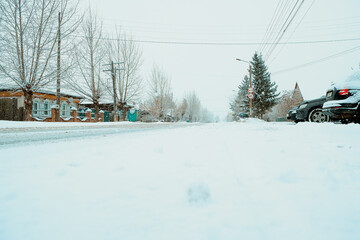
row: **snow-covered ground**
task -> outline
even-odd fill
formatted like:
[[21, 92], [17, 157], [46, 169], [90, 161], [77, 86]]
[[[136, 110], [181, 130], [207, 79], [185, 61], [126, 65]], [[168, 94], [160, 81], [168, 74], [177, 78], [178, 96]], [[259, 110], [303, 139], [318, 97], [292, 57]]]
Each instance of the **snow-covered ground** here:
[[[0, 239], [11, 240], [125, 239], [130, 240], [187, 240], [279, 239], [354, 240], [360, 238], [360, 125], [321, 124], [301, 123], [296, 125], [291, 123], [269, 123], [253, 120], [244, 122], [205, 124], [179, 128], [154, 128], [150, 130], [97, 135], [80, 138], [23, 144], [3, 145], [0, 150]], [[1, 121], [0, 126], [0, 138], [7, 131], [21, 132], [13, 123]], [[40, 127], [50, 128], [46, 125]]]
[[117, 122], [79, 123], [58, 123], [36, 122], [20, 122], [0, 121], [0, 148], [7, 147], [10, 145], [16, 145], [31, 144], [35, 142], [52, 142], [62, 140], [67, 140], [77, 138], [84, 138], [103, 135], [119, 134], [157, 129], [168, 129], [188, 126], [193, 125], [198, 125], [198, 123], [188, 124], [190, 123], [152, 123], [152, 124], [137, 122], [133, 123], [129, 122]]

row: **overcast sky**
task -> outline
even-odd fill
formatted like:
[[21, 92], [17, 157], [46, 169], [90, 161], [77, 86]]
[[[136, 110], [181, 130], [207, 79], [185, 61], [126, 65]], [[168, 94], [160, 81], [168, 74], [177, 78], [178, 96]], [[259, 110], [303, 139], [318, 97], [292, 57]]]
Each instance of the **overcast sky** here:
[[[337, 82], [347, 77], [354, 69], [359, 69], [360, 57], [360, 0], [305, 0], [278, 44], [269, 55], [272, 45], [260, 44], [264, 42], [274, 42], [291, 11], [292, 7], [297, 0], [224, 0], [220, 1], [198, 0], [90, 0], [81, 2], [82, 7], [86, 7], [89, 2], [97, 11], [99, 17], [103, 22], [105, 30], [111, 35], [115, 25], [119, 25], [136, 40], [143, 41], [140, 45], [143, 50], [144, 63], [142, 69], [143, 78], [147, 79], [153, 65], [157, 63], [171, 78], [173, 91], [176, 98], [180, 100], [186, 92], [194, 90], [199, 96], [203, 106], [223, 118], [229, 111], [229, 101], [248, 70], [248, 64], [234, 60], [238, 58], [250, 61], [255, 51], [262, 52], [272, 76], [272, 81], [276, 81], [279, 90], [291, 90], [298, 83], [305, 99], [311, 99], [324, 95], [331, 82]], [[313, 63], [290, 71], [280, 72], [308, 63]], [[270, 31], [266, 35], [268, 27], [272, 26]], [[298, 6], [303, 1], [299, 0]]]

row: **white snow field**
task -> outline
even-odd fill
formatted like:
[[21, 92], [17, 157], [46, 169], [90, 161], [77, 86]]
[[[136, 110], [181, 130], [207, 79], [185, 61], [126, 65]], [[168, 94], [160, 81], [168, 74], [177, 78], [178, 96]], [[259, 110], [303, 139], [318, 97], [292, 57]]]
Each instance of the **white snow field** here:
[[[345, 125], [327, 123], [321, 124], [301, 123], [296, 125], [291, 123], [268, 123], [257, 120], [242, 122], [205, 124], [176, 128], [155, 128], [150, 130], [112, 134], [105, 133], [81, 138], [38, 141], [0, 146], [0, 240], [100, 240], [231, 240], [239, 239], [254, 240], [356, 240], [360, 239], [360, 125], [353, 124]], [[12, 123], [1, 121], [0, 129], [7, 134], [17, 127]], [[46, 127], [51, 133], [51, 127], [41, 124], [35, 127]], [[21, 134], [18, 128], [14, 134]]]

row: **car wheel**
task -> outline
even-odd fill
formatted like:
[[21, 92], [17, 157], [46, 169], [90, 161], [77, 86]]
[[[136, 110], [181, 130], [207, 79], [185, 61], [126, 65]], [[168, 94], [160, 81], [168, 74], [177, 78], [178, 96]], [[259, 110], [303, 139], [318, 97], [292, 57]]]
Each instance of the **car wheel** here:
[[315, 122], [320, 123], [327, 122], [329, 121], [329, 117], [323, 113], [322, 109], [318, 108], [317, 109], [313, 109], [310, 113], [308, 118], [309, 122]]

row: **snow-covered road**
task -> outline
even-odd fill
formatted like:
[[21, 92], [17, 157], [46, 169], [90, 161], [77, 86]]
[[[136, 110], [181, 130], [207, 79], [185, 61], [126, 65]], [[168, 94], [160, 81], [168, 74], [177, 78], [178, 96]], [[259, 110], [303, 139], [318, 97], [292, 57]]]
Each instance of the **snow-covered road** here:
[[[13, 240], [115, 239], [164, 240], [173, 239], [219, 240], [248, 239], [254, 240], [274, 239], [358, 240], [360, 235], [360, 125], [319, 124], [301, 123], [296, 125], [289, 123], [269, 123], [253, 120], [247, 122], [207, 124], [163, 130], [141, 131], [74, 139], [70, 141], [36, 142], [21, 144], [0, 148], [0, 239]], [[9, 123], [0, 122], [0, 129], [17, 128]]]
[[171, 129], [173, 128], [189, 126], [191, 124], [180, 123], [182, 124], [166, 123], [135, 123], [131, 124], [127, 122], [113, 123], [92, 123], [88, 124], [80, 123], [62, 123], [58, 124], [50, 123], [39, 123], [20, 125], [18, 121], [14, 125], [6, 126], [9, 122], [2, 121], [6, 123], [3, 127], [0, 120], [0, 148], [4, 148], [15, 145], [31, 144], [35, 142], [57, 142], [61, 140], [71, 140], [77, 138], [83, 138], [94, 137], [102, 135], [120, 134], [134, 132], [163, 129]]

